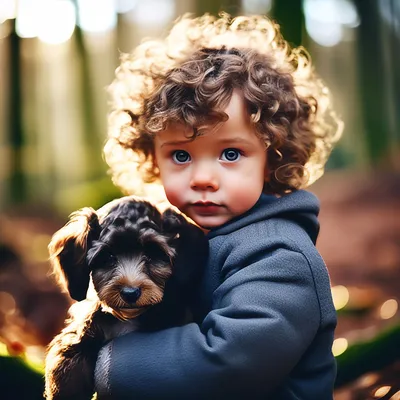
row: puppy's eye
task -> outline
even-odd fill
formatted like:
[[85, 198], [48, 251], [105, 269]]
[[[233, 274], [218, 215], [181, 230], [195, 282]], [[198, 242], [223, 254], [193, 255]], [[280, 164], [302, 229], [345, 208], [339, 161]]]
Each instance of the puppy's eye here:
[[116, 257], [111, 253], [107, 251], [102, 251], [96, 258], [96, 262], [103, 264], [111, 264], [115, 263], [116, 259]]
[[154, 243], [149, 243], [144, 246], [144, 251], [145, 255], [148, 260], [153, 261], [168, 263], [170, 262], [170, 258], [169, 257], [163, 249], [158, 245]]
[[114, 266], [117, 261], [117, 257], [113, 254], [107, 251], [102, 251], [98, 253], [93, 255], [89, 259], [89, 264], [91, 268], [100, 268], [108, 266]]
[[111, 264], [115, 264], [117, 260], [117, 258], [114, 254], [110, 253], [109, 252], [106, 256], [106, 259], [107, 263]]

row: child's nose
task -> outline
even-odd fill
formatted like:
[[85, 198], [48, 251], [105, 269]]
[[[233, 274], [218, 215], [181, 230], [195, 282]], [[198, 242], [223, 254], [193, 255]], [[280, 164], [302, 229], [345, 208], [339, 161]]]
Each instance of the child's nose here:
[[218, 190], [219, 186], [218, 180], [215, 171], [215, 169], [213, 170], [212, 166], [207, 166], [203, 164], [194, 169], [191, 178], [190, 187], [194, 190], [204, 191], [208, 190], [210, 191], [214, 191]]

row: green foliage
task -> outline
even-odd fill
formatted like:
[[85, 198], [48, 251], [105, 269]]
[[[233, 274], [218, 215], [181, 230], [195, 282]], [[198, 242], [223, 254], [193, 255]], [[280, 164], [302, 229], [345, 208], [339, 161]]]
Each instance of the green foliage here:
[[44, 376], [21, 358], [6, 356], [0, 356], [0, 398], [3, 400], [43, 400], [44, 384]]
[[197, 0], [196, 3], [196, 14], [199, 15], [206, 13], [217, 15], [221, 12], [226, 12], [234, 16], [238, 15], [240, 8], [240, 0]]
[[400, 324], [380, 334], [375, 338], [371, 340], [355, 344], [351, 346], [343, 353], [336, 357], [338, 369], [337, 377], [335, 385], [336, 388], [340, 387], [355, 380], [367, 372], [376, 371], [390, 365], [395, 362], [400, 360]]

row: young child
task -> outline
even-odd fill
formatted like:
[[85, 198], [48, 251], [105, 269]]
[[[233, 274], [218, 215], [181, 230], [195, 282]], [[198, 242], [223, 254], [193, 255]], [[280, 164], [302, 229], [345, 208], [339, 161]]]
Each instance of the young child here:
[[166, 40], [143, 42], [133, 54], [124, 56], [111, 89], [114, 101], [110, 121], [110, 137], [104, 151], [115, 181], [126, 191], [138, 189], [138, 180], [133, 178], [137, 165], [144, 183], [161, 181], [167, 200], [208, 232], [210, 255], [199, 290], [194, 323], [153, 333], [135, 332], [111, 341], [101, 351], [96, 365], [95, 382], [98, 398], [181, 399], [332, 399], [336, 368], [331, 349], [336, 321], [327, 269], [315, 246], [319, 228], [317, 219], [319, 205], [315, 196], [301, 189], [319, 177], [332, 147], [341, 134], [341, 124], [331, 109], [328, 90], [315, 75], [308, 56], [303, 49], [290, 49], [274, 23], [262, 16], [230, 18], [227, 14], [217, 18], [207, 15], [197, 18], [184, 17], [178, 20]]

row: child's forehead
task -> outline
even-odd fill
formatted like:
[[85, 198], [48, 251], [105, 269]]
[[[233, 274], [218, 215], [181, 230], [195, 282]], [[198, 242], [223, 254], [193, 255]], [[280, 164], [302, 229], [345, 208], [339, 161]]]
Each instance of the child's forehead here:
[[265, 148], [265, 143], [256, 133], [252, 127], [244, 128], [240, 129], [234, 126], [230, 125], [221, 126], [215, 131], [210, 130], [194, 137], [193, 135], [188, 135], [183, 126], [176, 125], [175, 128], [169, 128], [158, 133], [155, 137], [155, 143], [156, 149], [164, 150], [179, 148], [189, 149], [196, 148], [200, 145], [202, 149], [207, 149], [211, 151], [216, 148], [229, 147], [241, 147], [251, 149], [249, 148], [260, 147]]
[[[247, 108], [242, 91], [239, 89], [234, 89], [228, 99], [220, 108], [216, 109], [216, 111], [221, 111], [226, 114], [226, 119], [217, 122], [217, 124], [221, 123], [230, 125], [231, 124], [239, 124], [239, 126], [247, 126], [250, 122], [250, 115]], [[177, 121], [171, 120], [167, 122], [167, 128], [172, 130], [174, 129], [178, 129], [186, 134], [186, 135], [191, 136], [193, 133], [194, 127], [188, 123], [184, 121]], [[205, 121], [205, 126], [209, 125], [206, 130], [212, 130], [215, 126], [209, 121]]]
[[260, 140], [253, 130], [247, 129], [232, 129], [232, 127], [228, 127], [228, 129], [221, 128], [215, 131], [207, 131], [195, 137], [187, 134], [184, 126], [175, 125], [174, 128], [170, 127], [165, 130], [158, 133], [155, 139], [158, 146], [156, 147], [164, 148], [173, 147], [181, 145], [195, 145], [199, 142], [207, 142], [208, 144], [229, 145], [251, 145], [256, 144]]
[[221, 122], [216, 125], [205, 126], [197, 135], [194, 135], [195, 131], [194, 127], [188, 124], [177, 122], [169, 122], [165, 130], [159, 132], [156, 136], [160, 142], [188, 142], [193, 141], [194, 136], [199, 137], [205, 136], [211, 134], [215, 134], [218, 138], [219, 141], [225, 141], [242, 139], [250, 134], [255, 136], [255, 131], [254, 127], [250, 122], [250, 117], [245, 105], [242, 93], [238, 90], [234, 90], [230, 98], [229, 102], [222, 111], [226, 114], [226, 120]]

